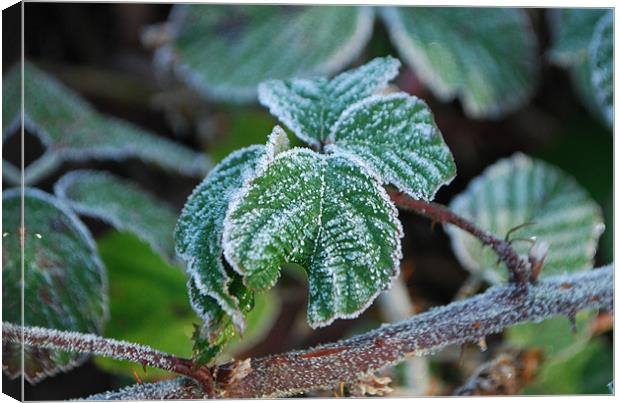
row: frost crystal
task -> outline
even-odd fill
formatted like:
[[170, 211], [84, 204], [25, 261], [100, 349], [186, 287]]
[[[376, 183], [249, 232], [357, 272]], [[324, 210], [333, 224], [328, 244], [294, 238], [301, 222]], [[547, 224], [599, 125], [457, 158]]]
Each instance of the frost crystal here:
[[[542, 276], [591, 268], [599, 237], [604, 229], [600, 208], [579, 185], [574, 179], [555, 167], [522, 154], [516, 154], [510, 158], [501, 160], [486, 169], [484, 173], [472, 181], [466, 190], [455, 198], [450, 206], [453, 211], [476, 223], [482, 228], [502, 239], [512, 228], [528, 223], [510, 234], [514, 247], [521, 255], [528, 255], [531, 244], [523, 239], [535, 239], [538, 246], [534, 248], [534, 253], [540, 255], [548, 251], [542, 267]], [[497, 256], [472, 236], [451, 225], [447, 225], [446, 229], [452, 240], [452, 246], [461, 263], [470, 271], [481, 272], [489, 281], [498, 282], [506, 278], [507, 270], [497, 265]]]
[[105, 172], [89, 171], [72, 171], [61, 178], [56, 184], [54, 188], [56, 195], [78, 213], [103, 220], [118, 229], [132, 232], [147, 243], [169, 261], [174, 257], [174, 251], [172, 235], [176, 220], [176, 213], [168, 206], [160, 202], [152, 195], [132, 183]]
[[380, 184], [359, 165], [344, 156], [318, 154], [306, 149], [294, 149], [277, 155], [267, 166], [262, 174], [248, 181], [231, 205], [224, 223], [223, 241], [225, 257], [236, 272], [244, 276], [244, 282], [250, 289], [261, 290], [269, 288], [278, 280], [281, 264], [296, 263], [307, 268], [310, 293], [308, 311], [309, 323], [314, 327], [327, 325], [337, 318], [355, 317], [365, 310], [381, 291], [389, 287], [391, 281], [397, 274], [401, 256], [400, 241], [402, 230], [395, 208]]
[[392, 57], [376, 58], [365, 65], [353, 70], [343, 73], [330, 80], [322, 78], [314, 79], [296, 79], [288, 81], [273, 80], [262, 83], [259, 87], [259, 101], [270, 109], [270, 112], [284, 123], [302, 140], [312, 145], [317, 146], [329, 135], [334, 125], [344, 110], [352, 104], [370, 96], [384, 87], [397, 75], [400, 62]]
[[415, 198], [429, 200], [433, 199], [436, 191], [442, 185], [449, 183], [455, 177], [456, 169], [453, 158], [433, 120], [431, 112], [423, 101], [402, 92], [385, 96], [373, 96], [358, 102], [345, 110], [333, 127], [331, 131], [326, 150], [352, 154], [377, 173], [383, 182], [395, 185], [400, 190]]
[[332, 74], [349, 64], [360, 54], [370, 37], [373, 27], [374, 13], [371, 7], [308, 6], [300, 7], [264, 6], [192, 5], [175, 5], [170, 16], [168, 28], [174, 34], [172, 40], [157, 51], [158, 59], [173, 60], [175, 73], [178, 77], [210, 98], [229, 101], [248, 102], [255, 100], [257, 85], [264, 80]]
[[538, 67], [538, 55], [536, 38], [525, 11], [514, 8], [464, 8], [442, 7], [383, 7], [382, 15], [393, 43], [405, 61], [414, 69], [417, 76], [443, 101], [459, 97], [467, 114], [475, 118], [498, 117], [522, 105], [531, 94], [537, 79]]
[[[122, 159], [137, 157], [146, 162], [155, 164], [171, 171], [194, 176], [202, 176], [207, 172], [210, 164], [206, 156], [159, 136], [154, 135], [127, 122], [102, 115], [76, 93], [26, 61], [24, 65], [24, 96], [26, 101], [24, 106], [25, 126], [29, 131], [38, 136], [47, 149], [43, 157], [26, 167], [25, 176], [27, 180], [33, 181], [50, 172], [62, 161], [83, 161], [91, 158]], [[3, 140], [14, 133], [20, 118], [21, 111], [19, 101], [3, 102]], [[3, 80], [3, 99], [19, 100], [21, 92], [21, 69], [17, 65]]]

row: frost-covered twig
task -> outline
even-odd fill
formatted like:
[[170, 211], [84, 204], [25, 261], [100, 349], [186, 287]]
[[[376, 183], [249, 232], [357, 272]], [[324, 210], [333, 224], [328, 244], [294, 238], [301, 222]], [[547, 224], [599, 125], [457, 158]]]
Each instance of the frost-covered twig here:
[[410, 210], [425, 216], [437, 222], [448, 223], [456, 226], [476, 237], [482, 243], [490, 247], [495, 251], [499, 258], [507, 266], [512, 281], [524, 286], [530, 281], [535, 280], [535, 278], [531, 278], [529, 271], [529, 263], [516, 252], [509, 241], [498, 238], [492, 234], [480, 228], [473, 223], [449, 210], [448, 208], [440, 204], [414, 199], [401, 192], [393, 191], [388, 191], [390, 197], [398, 207]]
[[408, 357], [427, 354], [449, 345], [477, 341], [488, 335], [497, 333], [510, 326], [526, 322], [538, 322], [557, 315], [565, 315], [571, 319], [581, 309], [611, 309], [613, 305], [613, 266], [608, 266], [600, 269], [544, 279], [530, 286], [528, 293], [523, 293], [521, 288], [516, 284], [494, 287], [479, 295], [417, 315], [403, 322], [385, 326], [374, 331], [342, 341], [324, 345], [307, 351], [298, 351], [251, 360], [251, 370], [247, 375], [228, 385], [223, 392], [225, 397], [248, 398], [288, 396], [311, 390], [332, 388], [340, 383], [352, 383], [368, 374], [402, 361]]
[[198, 380], [204, 387], [208, 395], [213, 389], [213, 382], [210, 373], [207, 368], [195, 369], [191, 360], [174, 356], [149, 347], [129, 342], [105, 338], [95, 335], [37, 327], [26, 326], [22, 327], [8, 322], [2, 322], [2, 343], [14, 343], [19, 344], [23, 341], [24, 345], [48, 349], [55, 349], [83, 353], [89, 353], [121, 360], [126, 360], [188, 376]]

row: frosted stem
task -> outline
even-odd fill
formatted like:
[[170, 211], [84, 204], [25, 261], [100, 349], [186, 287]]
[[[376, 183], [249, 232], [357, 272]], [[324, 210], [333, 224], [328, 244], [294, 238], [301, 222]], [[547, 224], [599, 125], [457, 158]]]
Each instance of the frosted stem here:
[[210, 372], [205, 368], [195, 370], [193, 363], [190, 359], [180, 358], [173, 355], [156, 350], [149, 347], [129, 342], [104, 338], [96, 335], [31, 326], [21, 326], [7, 322], [2, 322], [2, 344], [9, 343], [21, 344], [23, 339], [24, 345], [47, 349], [54, 349], [82, 353], [91, 353], [102, 356], [139, 363], [144, 366], [149, 366], [192, 377], [200, 382], [208, 393], [213, 390]]
[[312, 390], [333, 388], [341, 382], [352, 383], [368, 374], [402, 361], [409, 357], [428, 354], [449, 345], [475, 342], [488, 335], [500, 332], [510, 326], [527, 322], [538, 322], [557, 315], [565, 315], [570, 318], [583, 309], [611, 309], [613, 305], [613, 265], [599, 269], [544, 279], [529, 287], [529, 292], [523, 293], [521, 287], [515, 284], [493, 287], [482, 294], [416, 315], [405, 321], [385, 326], [365, 334], [305, 351], [297, 351], [251, 360], [251, 372], [225, 388], [222, 395], [233, 398], [266, 398], [292, 395]]
[[404, 208], [410, 210], [427, 217], [437, 222], [452, 224], [464, 230], [479, 239], [481, 243], [490, 247], [495, 251], [499, 258], [507, 266], [512, 281], [517, 283], [522, 286], [526, 286], [528, 282], [535, 279], [530, 277], [529, 268], [529, 263], [518, 255], [509, 241], [498, 238], [492, 234], [478, 227], [473, 223], [449, 210], [448, 208], [440, 204], [414, 199], [401, 192], [393, 191], [388, 191], [390, 197], [398, 207]]

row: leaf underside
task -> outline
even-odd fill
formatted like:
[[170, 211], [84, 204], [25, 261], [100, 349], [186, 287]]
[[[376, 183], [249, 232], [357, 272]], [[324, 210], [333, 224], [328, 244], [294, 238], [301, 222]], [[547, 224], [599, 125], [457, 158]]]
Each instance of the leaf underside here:
[[[521, 254], [527, 254], [532, 244], [518, 240], [534, 237], [537, 242], [546, 241], [549, 245], [549, 251], [545, 260], [541, 276], [545, 276], [591, 268], [599, 237], [604, 229], [600, 208], [577, 183], [574, 179], [555, 167], [522, 154], [516, 154], [510, 158], [499, 161], [488, 168], [478, 177], [471, 182], [467, 189], [456, 197], [449, 206], [454, 212], [474, 222], [482, 228], [502, 238], [513, 228], [526, 223], [531, 223], [512, 233], [513, 247]], [[507, 270], [497, 264], [497, 257], [491, 249], [483, 247], [477, 239], [455, 227], [447, 224], [446, 229], [452, 240], [452, 247], [459, 260], [468, 270], [482, 275], [495, 284], [506, 279]]]
[[[38, 136], [47, 148], [44, 157], [28, 166], [25, 173], [27, 178], [37, 164], [44, 159], [58, 161], [81, 161], [89, 159], [124, 159], [135, 157], [159, 166], [170, 171], [192, 176], [202, 176], [207, 172], [210, 164], [206, 156], [126, 122], [100, 114], [78, 94], [26, 61], [24, 68], [25, 129]], [[3, 99], [8, 101], [3, 103], [3, 140], [16, 132], [20, 117], [20, 85], [21, 75], [20, 66], [15, 66], [3, 80]]]
[[[100, 334], [107, 314], [107, 284], [106, 275], [91, 236], [87, 229], [63, 203], [54, 197], [39, 190], [26, 188], [24, 195], [25, 222], [24, 265], [24, 293], [25, 309], [23, 313], [25, 325]], [[21, 266], [19, 232], [20, 220], [20, 193], [18, 189], [3, 191], [3, 321], [22, 324], [20, 312], [21, 289]], [[25, 347], [24, 376], [31, 383], [35, 383], [47, 377], [74, 367], [82, 363], [87, 356], [81, 354]], [[13, 378], [21, 374], [20, 345], [3, 345], [3, 369], [7, 375]]]
[[82, 171], [72, 171], [61, 178], [56, 184], [54, 189], [57, 196], [62, 199], [77, 213], [103, 220], [118, 230], [131, 232], [147, 243], [156, 251], [171, 263], [174, 258], [174, 246], [172, 236], [176, 221], [176, 214], [172, 208], [161, 202], [154, 196], [139, 187], [133, 183], [105, 172], [81, 170]]
[[169, 20], [177, 36], [169, 46], [177, 58], [176, 72], [179, 77], [211, 98], [223, 101], [249, 102], [256, 100], [256, 88], [263, 80], [331, 74], [343, 68], [360, 54], [371, 35], [374, 15], [370, 7], [266, 6], [176, 5], [173, 9]]
[[318, 154], [306, 149], [294, 149], [277, 155], [261, 174], [251, 180], [232, 203], [225, 221], [223, 238], [224, 252], [227, 260], [235, 270], [243, 276], [245, 284], [251, 289], [262, 290], [272, 287], [278, 279], [281, 266], [286, 263], [295, 263], [307, 268], [309, 283], [308, 321], [312, 327], [325, 326], [337, 318], [356, 317], [373, 301], [380, 291], [389, 287], [392, 278], [397, 275], [401, 256], [400, 241], [402, 231], [396, 210], [382, 187], [357, 164], [342, 156]]
[[413, 68], [416, 74], [440, 99], [449, 100], [457, 97], [462, 101], [465, 112], [473, 118], [496, 118], [514, 110], [525, 103], [531, 94], [538, 75], [536, 38], [523, 10], [507, 8], [387, 7], [382, 9], [382, 16], [388, 29], [392, 42], [406, 62]]

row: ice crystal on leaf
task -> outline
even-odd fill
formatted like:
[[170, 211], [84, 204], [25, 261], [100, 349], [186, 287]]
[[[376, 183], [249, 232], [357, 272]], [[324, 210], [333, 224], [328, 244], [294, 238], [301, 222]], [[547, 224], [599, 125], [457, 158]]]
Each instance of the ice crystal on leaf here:
[[[39, 190], [26, 188], [24, 192], [24, 229], [20, 229], [21, 189], [13, 189], [3, 192], [3, 234], [2, 243], [3, 265], [2, 269], [3, 279], [3, 321], [21, 323], [20, 297], [22, 280], [20, 239], [23, 235], [23, 290], [26, 303], [24, 307], [24, 324], [28, 326], [41, 326], [54, 329], [92, 333], [100, 333], [107, 314], [107, 280], [103, 265], [97, 254], [95, 244], [88, 230], [60, 199]], [[87, 357], [82, 354], [25, 346], [24, 373], [26, 380], [33, 383], [81, 364]], [[16, 344], [3, 344], [3, 371], [12, 378], [22, 374], [21, 359], [21, 347]]]
[[233, 202], [225, 220], [223, 238], [225, 256], [233, 268], [244, 277], [245, 284], [251, 289], [262, 290], [272, 287], [278, 279], [281, 265], [288, 263], [300, 264], [308, 270], [309, 294], [308, 318], [312, 327], [325, 326], [337, 318], [355, 317], [367, 307], [382, 290], [388, 288], [393, 277], [397, 275], [401, 256], [400, 241], [402, 231], [396, 210], [378, 181], [352, 160], [340, 155], [322, 155], [306, 149], [294, 149], [280, 154], [269, 164], [261, 175], [251, 179]]
[[[455, 198], [450, 206], [453, 211], [476, 223], [482, 228], [503, 239], [512, 228], [513, 247], [521, 254], [533, 253], [545, 243], [548, 251], [540, 277], [566, 272], [588, 269], [592, 267], [598, 239], [604, 229], [600, 208], [574, 179], [555, 167], [522, 154], [516, 154], [510, 158], [503, 159], [486, 169], [484, 173], [472, 181], [466, 190]], [[452, 246], [461, 263], [472, 272], [481, 274], [489, 280], [496, 283], [506, 278], [507, 270], [497, 264], [497, 257], [490, 248], [486, 248], [474, 237], [448, 224], [446, 230], [452, 239]], [[541, 246], [532, 248], [532, 244], [527, 239], [534, 241]]]
[[456, 174], [456, 168], [451, 154], [434, 122], [432, 114], [424, 102], [403, 92], [384, 96], [374, 96], [354, 104], [345, 110], [332, 129], [328, 140], [331, 144], [325, 147], [326, 151], [339, 151], [352, 154], [378, 173], [384, 183], [392, 184], [412, 197], [431, 200], [439, 187], [450, 182]]
[[389, 57], [375, 59], [363, 66], [343, 73], [330, 80], [325, 78], [307, 79], [295, 79], [287, 81], [273, 80], [264, 82], [259, 85], [259, 101], [270, 109], [270, 112], [290, 128], [300, 139], [313, 146], [318, 146], [330, 133], [334, 125], [344, 110], [354, 103], [370, 96], [387, 85], [387, 83], [397, 75], [400, 63], [397, 59]]
[[244, 315], [252, 308], [253, 295], [242, 283], [240, 276], [227, 268], [222, 258], [223, 251], [221, 246], [222, 226], [230, 202], [236, 195], [246, 180], [254, 175], [256, 170], [264, 166], [278, 154], [288, 147], [288, 140], [283, 130], [276, 126], [269, 138], [267, 146], [256, 145], [236, 151], [223, 160], [190, 195], [178, 221], [175, 233], [176, 249], [179, 256], [186, 261], [186, 269], [190, 277], [188, 285], [191, 303], [194, 309], [205, 322], [207, 328], [199, 331], [203, 335], [197, 338], [198, 345], [206, 336], [213, 351], [206, 354], [210, 359], [234, 333], [235, 328], [242, 333], [245, 325]]
[[172, 235], [176, 219], [175, 211], [135, 184], [105, 172], [80, 170], [71, 172], [63, 176], [56, 184], [54, 189], [57, 196], [65, 201], [72, 209], [80, 214], [101, 219], [119, 230], [132, 232], [148, 244], [170, 262], [174, 256]]
[[597, 22], [589, 48], [591, 76], [592, 84], [596, 101], [602, 110], [601, 112], [610, 128], [613, 122], [613, 28], [613, 14], [609, 11]]
[[174, 6], [170, 16], [168, 27], [173, 34], [171, 40], [156, 53], [156, 60], [174, 59], [174, 69], [178, 77], [212, 99], [223, 101], [250, 102], [255, 100], [257, 84], [267, 79], [283, 79], [335, 73], [350, 63], [360, 54], [370, 37], [373, 27], [374, 13], [371, 7], [317, 6], [289, 7], [258, 5], [232, 6], [191, 4]]
[[[192, 176], [202, 176], [209, 170], [210, 163], [207, 157], [186, 147], [151, 133], [127, 122], [101, 114], [78, 94], [30, 63], [25, 61], [23, 74], [24, 86], [24, 123], [25, 129], [38, 136], [47, 149], [43, 156], [26, 167], [24, 174], [26, 183], [35, 182], [51, 172], [63, 161], [83, 161], [91, 158], [120, 160], [135, 157], [174, 172]], [[20, 121], [21, 69], [17, 65], [3, 79], [3, 99], [12, 101], [3, 103], [2, 123], [3, 141], [8, 137], [15, 134]], [[4, 165], [14, 168], [5, 160]]]

